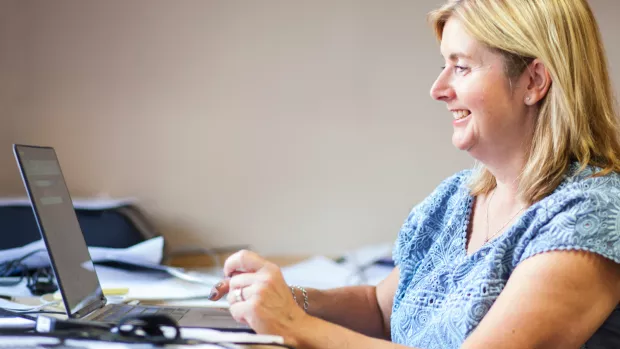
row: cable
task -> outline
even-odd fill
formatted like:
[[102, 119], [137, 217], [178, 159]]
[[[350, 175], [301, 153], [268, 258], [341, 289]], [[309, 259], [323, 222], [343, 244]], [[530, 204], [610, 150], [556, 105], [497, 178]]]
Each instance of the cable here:
[[22, 262], [31, 256], [37, 253], [47, 251], [44, 249], [38, 249], [28, 253], [23, 256], [13, 260], [6, 261], [0, 264], [0, 277], [5, 277], [12, 276], [16, 273], [19, 273], [19, 278], [16, 280], [7, 281], [5, 280], [0, 280], [0, 286], [13, 286], [21, 283], [23, 279], [27, 276], [28, 267]]
[[58, 288], [55, 282], [55, 278], [49, 266], [47, 267], [37, 268], [32, 271], [30, 271], [28, 266], [23, 262], [28, 258], [38, 253], [48, 251], [45, 249], [36, 249], [16, 259], [7, 261], [0, 263], [0, 277], [8, 277], [17, 274], [17, 278], [14, 280], [0, 280], [0, 286], [15, 286], [19, 284], [25, 279], [27, 279], [26, 286], [33, 295], [40, 295], [55, 292]]
[[36, 317], [25, 314], [11, 310], [2, 308], [0, 308], [0, 318], [3, 317], [17, 317], [26, 319], [31, 320], [36, 320]]
[[55, 277], [52, 272], [50, 266], [49, 267], [36, 269], [33, 273], [29, 273], [27, 279], [27, 287], [33, 295], [42, 295], [55, 292], [58, 288], [55, 281]]

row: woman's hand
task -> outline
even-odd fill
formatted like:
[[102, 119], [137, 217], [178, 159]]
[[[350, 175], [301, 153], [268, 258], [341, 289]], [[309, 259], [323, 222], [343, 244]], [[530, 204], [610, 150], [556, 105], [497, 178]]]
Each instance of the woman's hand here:
[[307, 316], [294, 300], [290, 289], [285, 282], [279, 267], [250, 251], [242, 250], [227, 258], [224, 267], [224, 272], [227, 278], [214, 287], [210, 299], [215, 300], [222, 298], [228, 291], [227, 299], [230, 304], [230, 311], [235, 320], [248, 325], [255, 331], [262, 334], [274, 334], [288, 337], [293, 329]]

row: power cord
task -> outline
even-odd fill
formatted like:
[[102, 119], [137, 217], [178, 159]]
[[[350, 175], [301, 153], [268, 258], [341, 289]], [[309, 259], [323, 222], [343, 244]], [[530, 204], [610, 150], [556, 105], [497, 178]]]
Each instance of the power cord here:
[[0, 280], [0, 286], [13, 286], [18, 284], [27, 276], [27, 272], [28, 268], [23, 262], [28, 258], [38, 253], [47, 251], [44, 249], [37, 249], [26, 254], [18, 258], [0, 263], [0, 277], [6, 277], [18, 275], [18, 279], [9, 281], [5, 280]]
[[26, 285], [27, 287], [33, 295], [41, 295], [55, 292], [58, 288], [55, 282], [55, 278], [49, 266], [30, 270], [24, 262], [25, 260], [34, 255], [41, 252], [46, 252], [46, 249], [36, 249], [18, 258], [0, 263], [0, 277], [8, 277], [17, 275], [16, 279], [12, 280], [0, 280], [0, 286], [15, 286], [19, 284], [25, 279], [27, 280]]

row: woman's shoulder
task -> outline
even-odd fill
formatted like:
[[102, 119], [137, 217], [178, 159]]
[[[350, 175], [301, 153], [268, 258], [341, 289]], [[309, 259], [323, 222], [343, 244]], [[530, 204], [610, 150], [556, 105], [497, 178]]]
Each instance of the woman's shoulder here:
[[[564, 180], [553, 193], [541, 201], [550, 201], [556, 204], [565, 204], [572, 206], [581, 203], [604, 200], [611, 205], [620, 204], [620, 173], [614, 172], [603, 174], [599, 168], [588, 166], [581, 170], [577, 164], [573, 164], [567, 173]], [[598, 205], [596, 207], [602, 209], [606, 208]]]
[[620, 174], [616, 173], [600, 174], [598, 168], [588, 167], [581, 171], [574, 168], [569, 172], [561, 185], [549, 196], [532, 206], [534, 216], [529, 231], [524, 242], [522, 260], [537, 254], [554, 250], [583, 250], [596, 253], [620, 263]]

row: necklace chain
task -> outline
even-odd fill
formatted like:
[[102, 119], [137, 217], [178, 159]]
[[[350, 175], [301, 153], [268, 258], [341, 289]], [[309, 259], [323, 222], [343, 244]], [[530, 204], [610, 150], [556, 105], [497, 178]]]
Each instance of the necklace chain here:
[[523, 206], [507, 221], [502, 225], [502, 227], [493, 234], [489, 236], [489, 231], [490, 227], [489, 222], [489, 209], [491, 201], [496, 191], [497, 190], [493, 190], [493, 191], [487, 202], [486, 209], [486, 237], [484, 243], [485, 244], [487, 243], [493, 238], [501, 232], [502, 232], [507, 225], [525, 209], [525, 206]]

